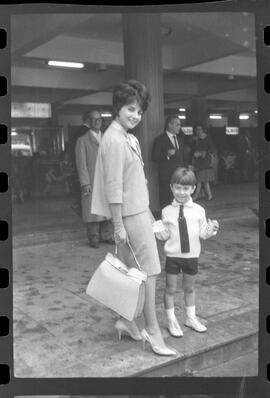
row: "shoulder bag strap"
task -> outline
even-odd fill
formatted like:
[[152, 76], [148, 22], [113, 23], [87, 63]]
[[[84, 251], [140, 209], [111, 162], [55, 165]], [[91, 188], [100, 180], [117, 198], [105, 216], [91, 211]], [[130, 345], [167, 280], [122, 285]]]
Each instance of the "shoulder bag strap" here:
[[[130, 249], [135, 261], [137, 266], [140, 269], [138, 270], [142, 270], [140, 265], [131, 246], [129, 240], [126, 241], [128, 242], [126, 242]], [[115, 245], [115, 253], [116, 257], [118, 253], [118, 247], [119, 246]]]

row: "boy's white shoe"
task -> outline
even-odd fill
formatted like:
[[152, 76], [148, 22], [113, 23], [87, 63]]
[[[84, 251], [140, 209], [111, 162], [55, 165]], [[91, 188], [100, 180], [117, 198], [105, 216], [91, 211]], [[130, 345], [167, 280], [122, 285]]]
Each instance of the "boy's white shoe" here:
[[205, 326], [199, 321], [197, 317], [192, 318], [188, 317], [187, 317], [185, 322], [185, 326], [189, 327], [193, 329], [198, 332], [205, 332], [207, 330], [206, 326]]
[[168, 321], [168, 329], [170, 333], [173, 337], [181, 337], [183, 336], [183, 332], [176, 318], [174, 320], [170, 319]]

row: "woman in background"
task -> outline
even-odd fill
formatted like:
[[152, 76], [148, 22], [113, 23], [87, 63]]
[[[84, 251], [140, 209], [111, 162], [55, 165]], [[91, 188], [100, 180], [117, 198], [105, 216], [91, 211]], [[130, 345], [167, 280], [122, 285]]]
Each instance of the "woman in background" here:
[[210, 186], [210, 182], [213, 182], [215, 179], [215, 175], [212, 162], [213, 156], [216, 152], [214, 147], [204, 128], [202, 124], [196, 124], [194, 127], [194, 145], [192, 153], [192, 163], [196, 174], [197, 182], [196, 189], [192, 200], [197, 200], [203, 188], [207, 196], [205, 199], [209, 201], [212, 200], [212, 194]]
[[65, 185], [66, 193], [70, 194], [75, 176], [76, 178], [75, 170], [71, 161], [69, 158], [69, 154], [66, 150], [64, 153], [63, 151], [60, 157], [60, 162], [59, 167], [60, 165], [60, 171], [64, 181]]

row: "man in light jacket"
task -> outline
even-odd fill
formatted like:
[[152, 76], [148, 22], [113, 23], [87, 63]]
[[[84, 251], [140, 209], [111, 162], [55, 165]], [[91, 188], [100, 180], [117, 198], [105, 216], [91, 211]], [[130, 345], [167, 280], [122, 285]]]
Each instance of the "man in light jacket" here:
[[89, 130], [77, 140], [75, 150], [76, 165], [80, 182], [81, 188], [82, 218], [86, 225], [88, 242], [90, 247], [99, 247], [100, 241], [110, 243], [114, 243], [112, 236], [112, 227], [111, 222], [104, 217], [98, 216], [91, 213], [92, 190], [94, 177], [97, 154], [101, 137], [101, 132], [100, 130], [102, 122], [101, 114], [97, 111], [94, 110], [89, 112], [88, 122], [89, 126]]

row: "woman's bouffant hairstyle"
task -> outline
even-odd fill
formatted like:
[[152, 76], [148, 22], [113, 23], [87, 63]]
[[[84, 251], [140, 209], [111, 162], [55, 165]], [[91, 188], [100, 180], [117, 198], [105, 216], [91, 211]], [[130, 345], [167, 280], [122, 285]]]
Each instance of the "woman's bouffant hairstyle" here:
[[145, 112], [149, 104], [150, 100], [150, 95], [145, 85], [138, 81], [134, 80], [130, 80], [126, 82], [121, 84], [120, 84], [114, 88], [113, 93], [113, 98], [112, 100], [113, 104], [112, 115], [114, 120], [118, 114], [120, 110], [123, 106], [128, 105], [136, 100], [141, 108], [143, 113]]
[[180, 167], [176, 169], [172, 175], [170, 183], [172, 184], [170, 185], [176, 184], [185, 185], [189, 185], [193, 186], [196, 185], [196, 177], [193, 171], [189, 169]]

